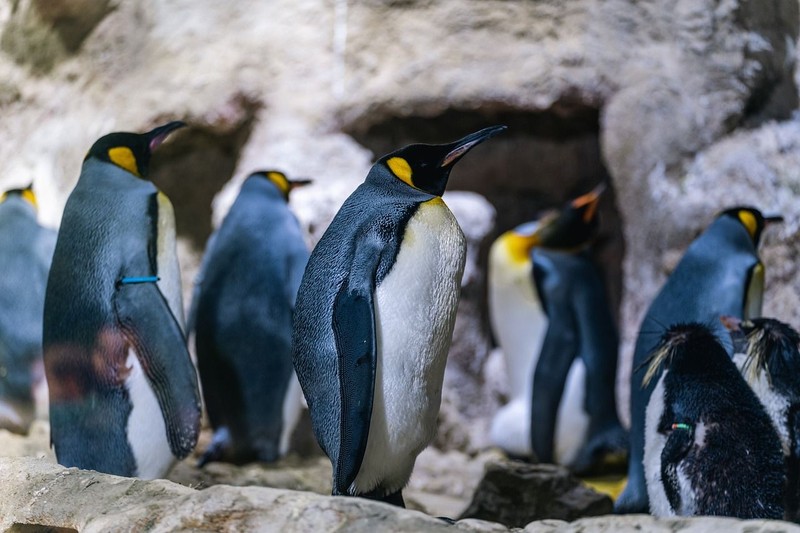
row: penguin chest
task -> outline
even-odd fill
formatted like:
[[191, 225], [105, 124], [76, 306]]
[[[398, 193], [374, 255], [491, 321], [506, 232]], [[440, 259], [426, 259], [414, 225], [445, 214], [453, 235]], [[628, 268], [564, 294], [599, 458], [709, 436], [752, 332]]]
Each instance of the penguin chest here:
[[503, 352], [509, 381], [509, 397], [513, 399], [530, 395], [530, 383], [537, 358], [547, 330], [548, 321], [533, 282], [532, 266], [530, 261], [519, 263], [515, 262], [505, 254], [500, 246], [495, 245], [490, 252], [489, 288], [488, 299], [492, 329]]
[[157, 255], [158, 285], [182, 331], [185, 329], [182, 299], [182, 292], [179, 262], [177, 256], [177, 243], [174, 210], [170, 201], [163, 193], [159, 192], [157, 196], [158, 214], [156, 251]]
[[745, 363], [747, 358], [744, 354], [735, 354], [733, 360], [737, 367], [743, 375], [754, 392], [772, 421], [781, 441], [784, 456], [789, 456], [792, 445], [788, 424], [789, 420], [790, 400], [784, 396], [778, 393], [771, 387], [768, 373], [762, 369], [751, 373]]
[[465, 238], [454, 217], [442, 200], [438, 198], [422, 204], [407, 224], [395, 263], [380, 285], [376, 287], [374, 300], [377, 337], [377, 363], [372, 415], [365, 456], [354, 484], [360, 493], [379, 485], [391, 493], [403, 487], [410, 476], [416, 456], [432, 440], [440, 404], [444, 370], [454, 325], [465, 258]]
[[137, 356], [131, 348], [128, 353], [126, 364], [129, 372], [125, 383], [132, 409], [127, 420], [126, 431], [128, 442], [136, 462], [136, 475], [141, 478], [152, 479], [163, 477], [169, 470], [176, 460], [171, 451], [167, 437], [166, 425], [157, 399], [141, 367]]

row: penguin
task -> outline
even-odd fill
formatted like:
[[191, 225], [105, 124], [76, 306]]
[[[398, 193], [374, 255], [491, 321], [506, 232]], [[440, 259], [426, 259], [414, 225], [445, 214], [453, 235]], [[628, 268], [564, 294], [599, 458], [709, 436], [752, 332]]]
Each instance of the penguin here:
[[37, 222], [38, 203], [31, 184], [25, 187], [6, 191], [0, 197], [0, 270], [3, 274], [0, 281], [0, 427], [19, 434], [27, 434], [36, 412], [34, 389], [43, 384], [42, 341], [42, 322], [45, 288], [56, 239], [56, 231], [42, 226]]
[[547, 462], [560, 459], [578, 475], [607, 473], [626, 464], [628, 436], [618, 418], [615, 393], [618, 346], [618, 335], [601, 275], [586, 251], [575, 253], [537, 248], [532, 253], [535, 280], [549, 323], [531, 378], [530, 409], [531, 445], [538, 459]]
[[728, 209], [719, 214], [704, 232], [694, 240], [648, 309], [641, 323], [634, 351], [630, 385], [630, 443], [627, 484], [615, 503], [615, 513], [636, 513], [647, 512], [648, 500], [643, 467], [644, 429], [645, 408], [657, 380], [651, 380], [649, 385], [642, 385], [643, 363], [668, 327], [679, 322], [715, 323], [722, 314], [745, 318], [759, 316], [763, 297], [764, 267], [758, 256], [757, 249], [762, 233], [767, 226], [782, 220], [780, 216], [766, 217], [755, 208], [742, 206]]
[[412, 144], [380, 158], [371, 168], [365, 180], [343, 204], [311, 254], [297, 296], [293, 335], [293, 362], [309, 408], [314, 434], [333, 465], [332, 494], [360, 496], [403, 506], [402, 490], [411, 474], [417, 455], [429, 444], [435, 432], [447, 353], [451, 341], [465, 259], [465, 236], [442, 198], [452, 167], [473, 147], [506, 129], [504, 125], [481, 130], [452, 143], [438, 145]]
[[173, 207], [168, 198], [147, 179], [151, 152], [173, 131], [186, 124], [172, 121], [143, 134], [121, 132], [104, 135], [93, 144], [85, 158], [77, 184], [67, 199], [47, 284], [44, 307], [43, 342], [45, 370], [50, 396], [51, 442], [59, 464], [119, 475], [151, 479], [164, 476], [176, 460], [185, 457], [195, 446], [199, 430], [201, 408], [196, 374], [186, 346]]
[[651, 514], [659, 517], [705, 515], [729, 516], [744, 519], [779, 519], [783, 517], [784, 467], [780, 440], [770, 418], [739, 372], [723, 344], [710, 326], [697, 323], [679, 323], [668, 328], [646, 363], [645, 385], [656, 378], [655, 386], [646, 407], [644, 465]]
[[210, 422], [215, 431], [212, 443], [200, 458], [198, 466], [217, 460], [241, 464], [257, 460], [271, 463], [287, 452], [290, 435], [300, 416], [302, 395], [292, 367], [291, 342], [292, 318], [296, 296], [309, 254], [299, 223], [287, 205], [291, 189], [308, 184], [311, 180], [289, 180], [284, 173], [272, 169], [252, 173], [244, 182], [237, 198], [219, 228], [209, 241], [196, 288], [191, 319], [203, 396]]
[[735, 350], [734, 361], [768, 413], [780, 437], [786, 468], [785, 520], [798, 521], [800, 510], [800, 349], [800, 334], [789, 325], [773, 318], [760, 317], [747, 320], [740, 320], [734, 317], [723, 317], [723, 322], [733, 337]]
[[[493, 418], [490, 435], [492, 441], [513, 456], [528, 457], [534, 454], [538, 460], [574, 466], [581, 471], [589, 470], [608, 454], [625, 449], [627, 437], [618, 420], [614, 396], [617, 353], [617, 336], [601, 277], [585, 250], [596, 236], [598, 224], [597, 207], [605, 186], [601, 184], [592, 191], [571, 201], [559, 212], [548, 213], [539, 220], [521, 225], [501, 235], [489, 249], [488, 298], [492, 329], [505, 357], [509, 378], [510, 400]], [[588, 381], [584, 357], [592, 368]], [[534, 388], [534, 374], [540, 386]]]

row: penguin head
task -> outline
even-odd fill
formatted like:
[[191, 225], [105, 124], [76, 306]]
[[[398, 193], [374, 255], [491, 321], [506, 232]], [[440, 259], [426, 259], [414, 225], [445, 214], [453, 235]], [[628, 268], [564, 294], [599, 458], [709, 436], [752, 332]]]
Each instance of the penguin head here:
[[382, 166], [389, 170], [391, 175], [410, 186], [435, 196], [440, 196], [444, 193], [452, 167], [473, 147], [506, 129], [506, 126], [492, 126], [471, 134], [457, 141], [447, 144], [432, 145], [426, 144], [415, 144], [404, 147], [379, 159], [375, 166]]
[[38, 204], [37, 199], [32, 189], [33, 184], [32, 183], [23, 188], [13, 189], [5, 191], [0, 196], [0, 203], [4, 202], [11, 198], [16, 197], [20, 198], [29, 204], [36, 212], [38, 209]]
[[518, 262], [530, 261], [531, 250], [535, 247], [539, 247], [562, 251], [579, 251], [589, 244], [596, 235], [599, 224], [597, 209], [600, 197], [606, 186], [602, 183], [589, 192], [570, 201], [559, 211], [550, 211], [536, 221], [524, 223], [505, 233], [500, 237], [513, 261]]
[[739, 222], [745, 229], [752, 240], [754, 246], [758, 246], [762, 232], [768, 225], [784, 221], [783, 217], [779, 215], [764, 216], [759, 210], [748, 206], [739, 206], [727, 209], [720, 214], [719, 217], [729, 217]]
[[174, 121], [158, 127], [144, 134], [121, 132], [110, 133], [100, 138], [94, 143], [83, 161], [93, 157], [105, 162], [111, 163], [131, 173], [140, 178], [147, 178], [149, 171], [149, 165], [152, 151], [164, 141], [173, 131], [186, 125], [183, 121]]
[[677, 367], [684, 371], [701, 370], [706, 364], [713, 354], [728, 359], [728, 355], [720, 340], [710, 326], [695, 322], [674, 324], [665, 331], [649, 356], [635, 372], [644, 367], [646, 371], [642, 381], [642, 387], [646, 387], [657, 374], [661, 368], [668, 369], [673, 369]]
[[539, 245], [545, 248], [568, 251], [581, 249], [591, 243], [597, 232], [599, 225], [598, 208], [600, 197], [606, 187], [605, 183], [601, 183], [589, 192], [572, 200], [558, 212], [543, 217], [538, 231], [539, 235]]
[[772, 385], [780, 388], [781, 383], [789, 379], [800, 380], [800, 334], [789, 325], [773, 318], [757, 318], [746, 320], [740, 320], [733, 317], [726, 316], [721, 318], [722, 322], [729, 331], [736, 344], [737, 337], [743, 341], [737, 345], [737, 352], [746, 354], [746, 358], [742, 369], [743, 373], [751, 384], [758, 380], [760, 372], [766, 371]]
[[290, 192], [296, 188], [304, 186], [312, 183], [312, 180], [303, 178], [297, 179], [290, 179], [282, 172], [275, 170], [260, 170], [252, 173], [247, 179], [265, 179], [276, 187], [284, 197], [286, 201], [288, 201]]

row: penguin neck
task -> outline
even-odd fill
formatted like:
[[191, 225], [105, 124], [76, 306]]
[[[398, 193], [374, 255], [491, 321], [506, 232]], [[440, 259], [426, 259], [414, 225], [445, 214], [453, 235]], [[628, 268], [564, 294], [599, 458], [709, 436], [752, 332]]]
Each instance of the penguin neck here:
[[377, 164], [372, 167], [365, 180], [364, 185], [371, 188], [376, 188], [381, 191], [388, 192], [393, 196], [397, 196], [404, 197], [417, 202], [424, 202], [439, 197], [411, 186], [396, 177], [384, 166], [380, 164]]
[[288, 198], [278, 187], [278, 186], [261, 176], [255, 176], [247, 178], [241, 188], [240, 194], [252, 192], [256, 193], [263, 197], [285, 204], [288, 204]]

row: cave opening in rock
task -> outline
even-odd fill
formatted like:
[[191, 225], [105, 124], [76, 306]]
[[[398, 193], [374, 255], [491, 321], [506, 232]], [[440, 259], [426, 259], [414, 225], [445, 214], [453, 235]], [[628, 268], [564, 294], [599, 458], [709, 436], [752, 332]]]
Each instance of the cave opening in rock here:
[[509, 130], [476, 148], [453, 170], [448, 189], [473, 191], [484, 196], [497, 210], [495, 228], [483, 244], [480, 256], [480, 268], [485, 269], [489, 245], [499, 234], [523, 222], [534, 219], [542, 210], [561, 206], [567, 201], [588, 191], [602, 181], [609, 185], [600, 204], [601, 230], [593, 252], [597, 263], [603, 269], [614, 314], [617, 321], [622, 287], [621, 279], [624, 248], [621, 218], [616, 207], [615, 193], [608, 173], [602, 161], [599, 134], [599, 109], [583, 106], [572, 106], [543, 112], [504, 111], [494, 112], [449, 110], [436, 117], [394, 117], [365, 127], [357, 125], [348, 131], [359, 143], [372, 151], [376, 157], [413, 142], [434, 143], [449, 142], [471, 132], [493, 124], [506, 124]]
[[233, 175], [242, 149], [250, 135], [253, 124], [253, 116], [247, 116], [230, 131], [217, 132], [205, 127], [190, 126], [184, 130], [178, 130], [171, 139], [154, 152], [151, 164], [151, 180], [170, 198], [175, 210], [177, 235], [189, 240], [196, 249], [203, 250], [212, 229], [212, 200]]

